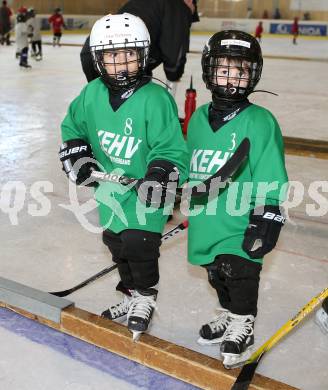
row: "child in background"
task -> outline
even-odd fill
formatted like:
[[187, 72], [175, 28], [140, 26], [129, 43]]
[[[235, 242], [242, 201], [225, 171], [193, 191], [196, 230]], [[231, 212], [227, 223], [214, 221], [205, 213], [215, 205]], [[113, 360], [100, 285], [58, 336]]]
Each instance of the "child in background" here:
[[259, 41], [257, 42], [261, 43], [261, 41], [263, 30], [263, 23], [264, 22], [260, 21], [256, 28], [255, 33], [255, 38]]
[[19, 67], [30, 68], [32, 67], [28, 63], [28, 34], [26, 21], [27, 17], [27, 9], [24, 7], [22, 7], [18, 10], [15, 29], [16, 41], [16, 57], [20, 58]]
[[5, 42], [8, 47], [11, 43], [10, 40], [11, 20], [12, 13], [11, 9], [7, 6], [7, 1], [3, 0], [5, 1], [2, 1], [2, 5], [0, 8], [0, 44], [4, 46]]
[[33, 57], [38, 61], [42, 60], [42, 48], [41, 27], [41, 20], [37, 18], [36, 17], [35, 9], [31, 8], [28, 11], [28, 19], [27, 21], [28, 35], [31, 40], [31, 44], [32, 50], [31, 57]]
[[53, 46], [55, 47], [56, 45], [60, 47], [61, 46], [60, 42], [62, 35], [62, 27], [66, 28], [64, 21], [64, 19], [61, 13], [61, 9], [60, 8], [56, 8], [53, 15], [48, 19], [49, 23], [52, 25], [53, 33]]
[[295, 17], [291, 28], [291, 32], [293, 36], [293, 40], [292, 41], [295, 46], [297, 43], [297, 38], [299, 34], [299, 30], [298, 17]]

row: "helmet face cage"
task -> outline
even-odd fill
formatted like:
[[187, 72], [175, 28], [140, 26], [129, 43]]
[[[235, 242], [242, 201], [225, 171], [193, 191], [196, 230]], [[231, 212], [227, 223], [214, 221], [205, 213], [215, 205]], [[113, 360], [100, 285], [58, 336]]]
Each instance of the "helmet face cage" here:
[[[203, 52], [202, 59], [203, 79], [208, 89], [218, 97], [224, 98], [230, 100], [239, 100], [247, 97], [253, 91], [261, 76], [263, 62], [260, 48], [257, 41], [251, 35], [238, 31], [224, 31], [214, 35], [205, 47]], [[241, 43], [236, 45], [230, 43]]]
[[102, 79], [108, 87], [114, 90], [129, 89], [135, 86], [139, 80], [143, 77], [146, 66], [148, 62], [149, 44], [149, 40], [143, 41], [135, 41], [133, 42], [109, 44], [93, 46], [91, 49], [94, 65], [96, 69], [99, 73]]

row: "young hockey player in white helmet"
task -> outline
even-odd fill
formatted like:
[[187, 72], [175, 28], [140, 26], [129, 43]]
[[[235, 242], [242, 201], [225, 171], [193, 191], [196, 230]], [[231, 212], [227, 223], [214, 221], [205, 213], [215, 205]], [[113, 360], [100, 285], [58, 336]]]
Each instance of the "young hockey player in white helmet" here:
[[[187, 150], [181, 133], [176, 104], [170, 95], [162, 86], [152, 83], [149, 77], [145, 76], [150, 42], [148, 31], [141, 18], [126, 13], [118, 15], [108, 15], [98, 20], [92, 28], [90, 39], [90, 46], [94, 64], [100, 77], [87, 85], [72, 103], [62, 125], [62, 133], [63, 143], [60, 156], [65, 172], [79, 184], [88, 179], [93, 169], [99, 169], [93, 162], [86, 162], [77, 173], [72, 167], [77, 160], [84, 157], [94, 157], [107, 173], [121, 168], [125, 176], [144, 179], [138, 182], [138, 191], [131, 189], [122, 194], [116, 192], [113, 196], [122, 209], [127, 222], [123, 221], [106, 203], [99, 201], [100, 222], [104, 229], [103, 241], [112, 254], [113, 261], [117, 263], [121, 280], [116, 289], [123, 293], [123, 300], [102, 313], [103, 317], [114, 320], [128, 319], [128, 328], [132, 331], [135, 338], [147, 329], [155, 307], [159, 277], [158, 261], [160, 254], [161, 235], [168, 216], [162, 209], [168, 183], [181, 184], [186, 177]], [[96, 191], [96, 199], [110, 198], [111, 183], [100, 183]], [[153, 208], [152, 212], [146, 213], [144, 221], [138, 218], [138, 208], [140, 204]], [[155, 182], [157, 184], [149, 192], [146, 184]]]
[[[269, 111], [248, 101], [248, 95], [252, 93], [261, 76], [262, 62], [261, 49], [256, 39], [250, 35], [240, 31], [229, 30], [214, 34], [205, 46], [202, 57], [203, 80], [212, 94], [212, 101], [196, 110], [188, 125], [188, 145], [190, 160], [190, 180], [203, 180], [212, 175], [228, 160], [245, 137], [249, 138], [251, 147], [248, 159], [234, 176], [230, 185], [221, 189], [218, 195], [212, 199], [206, 208], [206, 199], [201, 201], [202, 210], [189, 217], [188, 246], [188, 259], [192, 264], [204, 266], [207, 271], [210, 285], [216, 290], [221, 306], [219, 315], [201, 327], [199, 343], [204, 344], [220, 344], [220, 351], [224, 359], [225, 366], [229, 368], [247, 359], [254, 341], [254, 323], [257, 312], [258, 289], [263, 257], [274, 248], [285, 219], [279, 206], [283, 200], [287, 183], [282, 136], [278, 123]], [[264, 182], [274, 184], [267, 193], [261, 186]], [[192, 207], [200, 207], [198, 202], [192, 200]]]
[[35, 57], [33, 58], [38, 61], [42, 60], [42, 47], [41, 24], [41, 19], [36, 17], [36, 12], [33, 8], [29, 8], [31, 9], [28, 9], [28, 22], [27, 20], [28, 35], [31, 39], [31, 44], [32, 50], [31, 57]]

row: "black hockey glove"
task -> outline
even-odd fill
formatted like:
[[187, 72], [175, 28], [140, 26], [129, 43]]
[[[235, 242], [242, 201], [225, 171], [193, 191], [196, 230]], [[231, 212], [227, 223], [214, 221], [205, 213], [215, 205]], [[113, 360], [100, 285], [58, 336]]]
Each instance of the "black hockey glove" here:
[[98, 183], [90, 180], [90, 177], [92, 170], [97, 170], [99, 169], [92, 153], [91, 146], [82, 139], [75, 139], [67, 141], [60, 146], [59, 155], [60, 160], [63, 165], [63, 169], [69, 179], [77, 185], [81, 185], [88, 179], [88, 183], [83, 185], [94, 187], [98, 186]]
[[[148, 207], [150, 206], [158, 208], [171, 203], [174, 203], [177, 184], [179, 180], [179, 173], [177, 167], [169, 161], [163, 160], [154, 160], [149, 164], [147, 172], [144, 179], [138, 181], [135, 187], [138, 193], [138, 199]], [[165, 204], [165, 200], [167, 200], [167, 204]]]
[[285, 217], [281, 214], [279, 206], [275, 206], [265, 205], [267, 206], [252, 210], [249, 219], [249, 224], [245, 232], [245, 235], [242, 247], [245, 252], [252, 258], [261, 258], [272, 250], [276, 245], [281, 229], [285, 222]]

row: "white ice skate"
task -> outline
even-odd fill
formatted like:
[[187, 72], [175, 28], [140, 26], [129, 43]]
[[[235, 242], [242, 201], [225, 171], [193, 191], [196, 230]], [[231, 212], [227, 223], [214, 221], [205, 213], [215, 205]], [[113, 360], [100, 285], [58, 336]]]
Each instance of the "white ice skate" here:
[[322, 332], [326, 335], [328, 335], [328, 313], [322, 308], [320, 308], [316, 313], [315, 318], [315, 322], [320, 328]]
[[108, 319], [118, 322], [122, 323], [126, 321], [128, 312], [132, 299], [135, 290], [125, 288], [122, 284], [122, 282], [121, 282], [117, 285], [116, 290], [122, 292], [123, 296], [123, 300], [117, 304], [112, 306], [108, 309], [103, 312], [102, 312], [101, 316]]
[[133, 336], [133, 341], [137, 341], [140, 337], [141, 334], [147, 331], [153, 312], [156, 307], [157, 290], [153, 289], [149, 289], [145, 291], [134, 291], [127, 316], [128, 320], [128, 329], [132, 332]]
[[200, 330], [199, 333], [200, 336], [197, 341], [201, 345], [211, 345], [218, 344], [222, 342], [226, 331], [230, 322], [229, 316], [230, 312], [226, 309], [218, 308], [219, 313], [213, 320], [208, 323], [203, 325]]
[[226, 369], [231, 369], [241, 366], [251, 355], [253, 351], [254, 339], [254, 316], [250, 315], [242, 315], [230, 314], [229, 316], [231, 321], [224, 336], [224, 340], [221, 345], [220, 351], [223, 358], [223, 363]]

